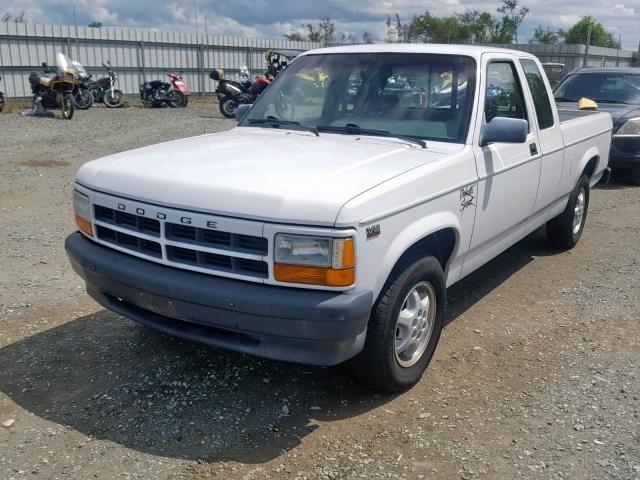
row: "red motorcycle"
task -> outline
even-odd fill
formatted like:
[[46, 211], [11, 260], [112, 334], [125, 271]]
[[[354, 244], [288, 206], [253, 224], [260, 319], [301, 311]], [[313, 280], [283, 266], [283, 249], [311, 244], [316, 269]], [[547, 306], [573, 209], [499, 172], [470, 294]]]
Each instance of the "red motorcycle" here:
[[186, 107], [188, 103], [190, 91], [186, 84], [184, 83], [183, 78], [182, 72], [178, 73], [172, 72], [167, 75], [170, 77], [170, 81], [172, 88], [181, 92], [184, 94], [184, 99], [182, 107]]

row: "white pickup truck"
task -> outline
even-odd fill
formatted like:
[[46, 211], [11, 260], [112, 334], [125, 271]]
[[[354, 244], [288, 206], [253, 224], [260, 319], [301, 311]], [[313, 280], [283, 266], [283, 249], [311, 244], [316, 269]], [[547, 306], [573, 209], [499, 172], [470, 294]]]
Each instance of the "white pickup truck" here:
[[105, 307], [148, 326], [176, 336], [268, 358], [320, 365], [334, 365], [350, 360], [355, 374], [379, 390], [398, 391], [417, 383], [432, 357], [443, 327], [447, 288], [544, 224], [552, 245], [571, 249], [579, 239], [585, 223], [590, 190], [606, 172], [612, 126], [610, 115], [594, 111], [558, 111], [539, 60], [526, 53], [487, 47], [412, 44], [337, 47], [310, 51], [297, 58], [250, 108], [239, 108], [240, 123], [231, 131], [188, 138], [126, 152], [86, 163], [77, 173], [74, 194], [75, 218], [79, 231], [69, 236], [65, 246], [74, 269], [86, 281], [88, 293]]

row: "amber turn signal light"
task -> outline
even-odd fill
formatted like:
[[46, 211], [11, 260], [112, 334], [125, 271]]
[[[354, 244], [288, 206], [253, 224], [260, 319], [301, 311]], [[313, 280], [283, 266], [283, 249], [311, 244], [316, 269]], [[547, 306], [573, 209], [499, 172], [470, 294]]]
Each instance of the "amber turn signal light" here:
[[77, 226], [81, 231], [90, 236], [93, 236], [93, 231], [91, 223], [77, 214], [75, 214], [75, 222]]
[[282, 282], [339, 287], [343, 287], [353, 285], [355, 278], [355, 272], [353, 268], [339, 269], [335, 269], [331, 268], [284, 264], [276, 264], [274, 267], [275, 280]]

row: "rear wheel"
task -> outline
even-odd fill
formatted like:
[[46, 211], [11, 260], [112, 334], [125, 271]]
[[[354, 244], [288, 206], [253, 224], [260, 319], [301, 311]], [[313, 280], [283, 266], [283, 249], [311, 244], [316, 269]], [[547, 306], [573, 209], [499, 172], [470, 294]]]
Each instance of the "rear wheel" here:
[[103, 100], [104, 105], [109, 108], [119, 108], [123, 106], [124, 102], [124, 97], [123, 93], [119, 90], [107, 90], [104, 95]]
[[392, 273], [372, 312], [367, 331], [367, 335], [363, 351], [351, 361], [351, 369], [354, 375], [377, 390], [391, 392], [406, 390], [418, 382], [433, 356], [442, 331], [446, 299], [446, 288], [443, 270], [437, 259], [431, 256], [422, 258], [415, 256], [401, 260]]
[[90, 108], [94, 103], [94, 98], [91, 92], [87, 89], [81, 88], [74, 96], [74, 101], [75, 107], [81, 110], [86, 110]]
[[586, 175], [582, 175], [573, 191], [570, 195], [566, 208], [562, 213], [547, 223], [546, 227], [548, 241], [555, 247], [563, 249], [570, 249], [574, 247], [580, 239], [585, 223], [588, 209], [590, 188], [589, 187], [589, 177]]
[[70, 93], [64, 93], [60, 101], [61, 107], [62, 118], [69, 120], [71, 120], [73, 116], [75, 107], [74, 96]]
[[235, 118], [236, 111], [238, 106], [238, 102], [234, 99], [230, 97], [227, 97], [220, 101], [219, 106], [220, 111], [224, 117], [229, 118]]

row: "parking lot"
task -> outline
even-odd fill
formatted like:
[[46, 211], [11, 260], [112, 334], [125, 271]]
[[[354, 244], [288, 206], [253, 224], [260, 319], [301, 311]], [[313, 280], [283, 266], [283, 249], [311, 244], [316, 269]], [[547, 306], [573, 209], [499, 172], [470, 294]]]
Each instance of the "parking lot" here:
[[274, 362], [180, 341], [145, 329], [96, 305], [86, 294], [82, 283], [69, 266], [63, 247], [64, 238], [74, 229], [70, 202], [75, 170], [83, 163], [105, 155], [168, 140], [228, 129], [236, 123], [222, 118], [214, 104], [197, 104], [185, 109], [99, 108], [77, 112], [72, 121], [0, 114], [0, 246], [2, 250], [0, 322], [0, 478], [103, 478], [330, 479], [383, 478], [414, 479], [640, 479], [640, 189], [620, 177], [592, 192], [586, 228], [576, 249], [562, 253], [548, 248], [543, 231], [537, 231], [449, 290], [448, 324], [432, 363], [419, 385], [399, 396], [381, 396], [359, 388], [339, 368], [325, 369]]

